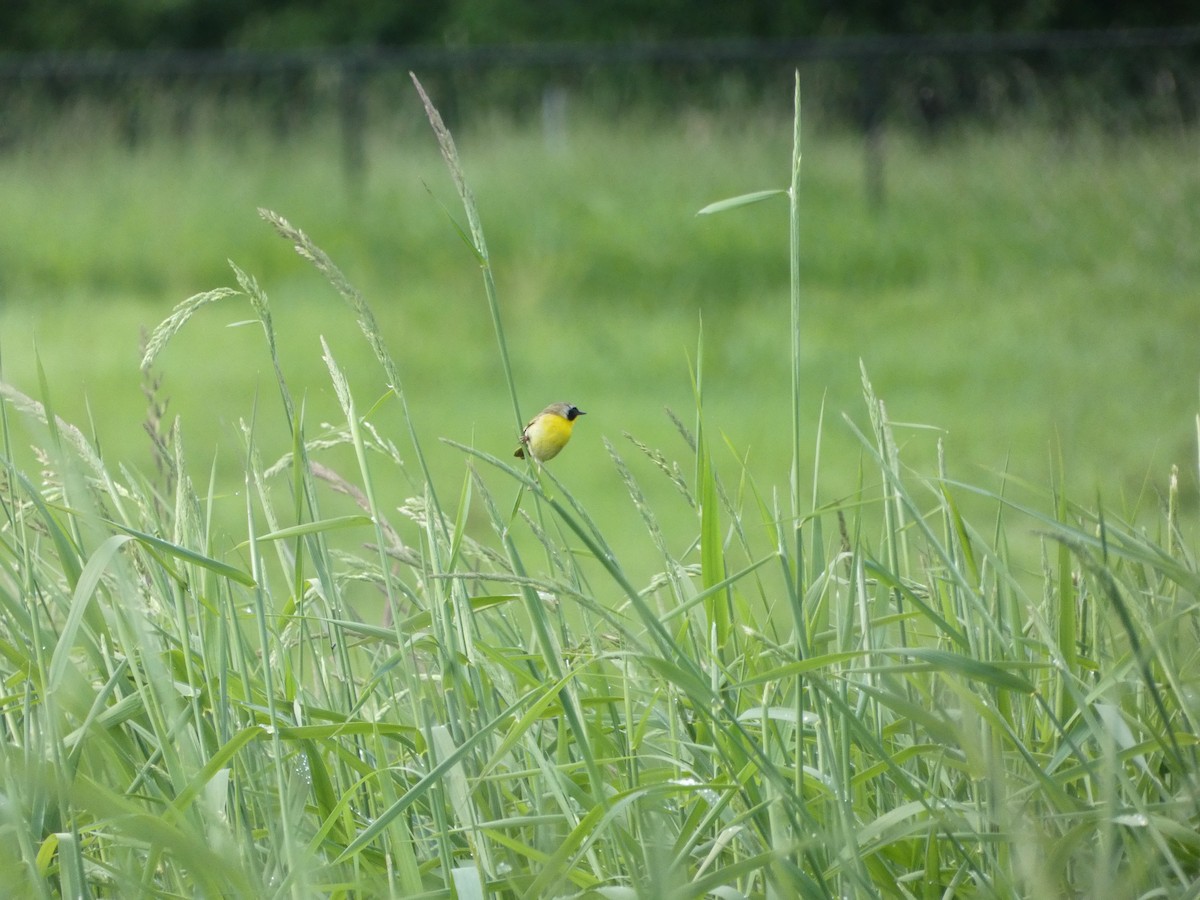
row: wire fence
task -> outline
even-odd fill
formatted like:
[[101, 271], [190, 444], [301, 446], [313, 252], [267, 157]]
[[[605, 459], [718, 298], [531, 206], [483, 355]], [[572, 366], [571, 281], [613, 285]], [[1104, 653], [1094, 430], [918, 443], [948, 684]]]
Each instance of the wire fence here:
[[1109, 31], [846, 36], [768, 41], [738, 40], [608, 44], [555, 44], [256, 52], [125, 52], [105, 54], [0, 56], [0, 151], [34, 143], [41, 133], [79, 117], [82, 109], [108, 118], [122, 140], [137, 143], [158, 127], [182, 134], [198, 128], [266, 127], [283, 137], [315, 121], [336, 121], [346, 176], [359, 179], [367, 163], [367, 132], [410, 112], [406, 73], [413, 70], [430, 82], [448, 119], [467, 119], [481, 108], [500, 108], [539, 120], [548, 140], [557, 140], [575, 103], [613, 115], [637, 107], [768, 103], [790, 99], [791, 69], [802, 71], [807, 109], [847, 121], [863, 131], [867, 192], [876, 203], [883, 199], [883, 130], [886, 123], [935, 133], [958, 121], [998, 123], [1015, 116], [1036, 117], [1055, 125], [1084, 115], [1110, 128], [1190, 127], [1200, 119], [1200, 26], [1184, 28]]

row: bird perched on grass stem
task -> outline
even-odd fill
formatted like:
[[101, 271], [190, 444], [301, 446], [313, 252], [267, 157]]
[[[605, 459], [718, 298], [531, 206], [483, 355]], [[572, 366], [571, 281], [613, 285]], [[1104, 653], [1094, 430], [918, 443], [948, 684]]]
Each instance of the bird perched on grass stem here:
[[521, 444], [513, 455], [518, 458], [525, 458], [527, 454], [538, 462], [545, 462], [557, 455], [570, 439], [576, 419], [586, 413], [569, 403], [559, 402], [550, 405], [529, 422], [524, 429], [520, 438]]

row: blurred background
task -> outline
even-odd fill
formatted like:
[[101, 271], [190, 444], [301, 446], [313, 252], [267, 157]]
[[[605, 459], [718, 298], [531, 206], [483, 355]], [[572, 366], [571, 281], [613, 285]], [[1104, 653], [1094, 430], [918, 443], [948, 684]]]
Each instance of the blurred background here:
[[[898, 426], [902, 458], [920, 474], [936, 475], [939, 440], [950, 476], [992, 490], [1026, 482], [1043, 502], [1055, 485], [1135, 519], [1156, 520], [1174, 464], [1189, 517], [1197, 510], [1196, 415], [1200, 384], [1200, 20], [1187, 3], [1046, 2], [620, 3], [151, 0], [0, 4], [0, 375], [93, 435], [107, 457], [154, 472], [153, 431], [178, 415], [193, 474], [235, 524], [240, 517], [244, 421], [269, 461], [290, 447], [269, 355], [248, 302], [235, 297], [198, 311], [144, 379], [138, 367], [142, 337], [188, 296], [236, 283], [229, 260], [255, 277], [271, 301], [285, 378], [303, 404], [308, 437], [333, 436], [341, 417], [322, 356], [321, 337], [353, 384], [359, 409], [397, 449], [403, 465], [380, 463], [396, 507], [410, 494], [411, 443], [379, 366], [338, 295], [257, 216], [269, 207], [309, 233], [371, 303], [398, 364], [415, 426], [446, 499], [459, 494], [468, 460], [443, 437], [507, 458], [518, 434], [477, 263], [458, 235], [463, 213], [408, 75], [416, 73], [454, 132], [487, 234], [523, 417], [562, 399], [590, 413], [553, 469], [630, 554], [647, 542], [605, 439], [643, 485], [682, 553], [696, 532], [692, 512], [641, 445], [690, 470], [689, 451], [668, 409], [691, 429], [697, 420], [693, 372], [701, 373], [706, 424], [724, 480], [745, 503], [786, 490], [790, 452], [788, 221], [783, 199], [698, 218], [696, 211], [717, 199], [789, 183], [795, 71], [803, 93], [802, 366], [814, 506], [877, 490], [850, 422], [868, 430], [860, 376], [864, 368]], [[353, 458], [333, 448], [323, 459], [352, 475]], [[36, 428], [17, 423], [17, 446], [37, 443]], [[488, 483], [507, 499], [512, 483], [489, 470]]]

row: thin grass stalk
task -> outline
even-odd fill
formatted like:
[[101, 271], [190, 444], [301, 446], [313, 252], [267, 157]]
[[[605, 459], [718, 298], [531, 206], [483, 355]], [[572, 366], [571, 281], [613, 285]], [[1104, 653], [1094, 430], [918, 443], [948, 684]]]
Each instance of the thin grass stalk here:
[[[663, 561], [663, 577], [669, 587], [677, 607], [683, 605], [691, 593], [690, 585], [682, 574], [681, 567], [671, 552], [658, 521], [636, 479], [614, 446], [604, 437], [603, 443], [611, 458], [642, 521], [651, 540]], [[666, 612], [660, 603], [659, 612], [661, 618]]]
[[517, 434], [523, 428], [524, 420], [521, 414], [498, 302], [494, 279], [480, 218], [473, 194], [465, 178], [453, 138], [416, 75], [410, 71], [410, 77], [421, 99], [428, 119], [438, 141], [439, 147], [463, 205], [470, 233], [468, 242], [480, 265], [487, 299], [499, 350], [502, 370], [509, 391]]
[[[1066, 542], [1060, 541], [1057, 545], [1057, 570], [1058, 576], [1055, 595], [1057, 601], [1053, 620], [1056, 628], [1056, 647], [1065, 672], [1059, 676], [1056, 694], [1056, 715], [1060, 721], [1068, 721], [1074, 711], [1074, 707], [1067, 681], [1080, 676], [1077, 645], [1079, 632], [1078, 611], [1076, 604], [1076, 593], [1072, 581], [1073, 576], [1070, 549]], [[1055, 512], [1056, 518], [1065, 525], [1068, 521], [1065, 480], [1061, 447], [1057, 454], [1057, 482]]]
[[[348, 427], [366, 502], [379, 544], [379, 561], [388, 608], [395, 617], [398, 603], [392, 581], [388, 574], [391, 563], [386, 554], [387, 539], [383, 525], [384, 517], [379, 505], [355, 402], [347, 379], [334, 358], [326, 341], [321, 338], [324, 361]], [[315, 493], [302, 441], [297, 441], [294, 452], [302, 455], [295, 458], [304, 464], [297, 469], [297, 478], [302, 478], [306, 484], [306, 493], [315, 501]], [[431, 533], [429, 541], [429, 565], [436, 568], [440, 555], [437, 550], [433, 518], [440, 518], [436, 506], [426, 510], [428, 527]], [[327, 556], [324, 540], [320, 534], [313, 534], [308, 537], [314, 542], [313, 560], [326, 572], [329, 568], [325, 563]], [[343, 682], [348, 693], [354, 680], [350, 660], [345, 654], [346, 641], [340, 640], [336, 643], [341, 650], [344, 673]], [[447, 658], [452, 659], [459, 650], [451, 629], [445, 629], [441, 636], [443, 649]], [[323, 579], [328, 604], [337, 603], [340, 595], [331, 573]], [[338, 621], [346, 618], [345, 612], [340, 603], [331, 610]], [[405, 679], [409, 689], [415, 687], [410, 679]], [[314, 507], [311, 511], [315, 517], [319, 511]], [[348, 706], [354, 702], [348, 697]], [[427, 489], [432, 494], [432, 485]], [[430, 604], [432, 609], [438, 604]]]
[[[547, 670], [555, 681], [562, 684], [560, 697], [568, 724], [575, 737], [575, 742], [587, 768], [593, 800], [599, 806], [607, 803], [603, 779], [594, 754], [575, 680], [567, 677], [560, 646], [553, 629], [544, 603], [528, 579], [522, 560], [510, 533], [502, 524], [494, 506], [488, 506], [494, 525], [500, 535], [511, 570], [521, 582], [520, 588], [529, 621], [533, 627], [537, 646]], [[557, 742], [560, 753], [566, 752], [566, 741], [561, 740]]]
[[[213, 608], [199, 599], [161, 571], [161, 567], [154, 567], [151, 571], [155, 588], [152, 592], [172, 599], [177, 612], [178, 645], [181, 649], [186, 682], [192, 689], [191, 696], [185, 700], [190, 707], [197, 748], [201, 754], [206, 753], [205, 709], [201, 699], [212, 661], [210, 654], [214, 621], [209, 613]], [[200, 533], [199, 504], [187, 470], [182, 440], [177, 440], [173, 449], [173, 467], [177, 474], [173, 482], [176, 491], [173, 539], [179, 546], [201, 546], [208, 552], [207, 541]], [[220, 580], [208, 568], [192, 566], [191, 582], [203, 586], [203, 596], [212, 596], [211, 592], [219, 590]], [[180, 430], [177, 423], [173, 430], [177, 435]]]
[[[255, 627], [261, 655], [260, 661], [263, 690], [271, 726], [270, 744], [272, 749], [270, 766], [274, 782], [276, 803], [281, 805], [288, 794], [288, 779], [285, 770], [286, 751], [280, 733], [280, 728], [284, 723], [277, 705], [277, 696], [272, 661], [276, 647], [269, 624], [268, 599], [265, 583], [265, 578], [251, 503], [253, 495], [251, 473], [254, 467], [252, 458], [254, 437], [252, 430], [247, 436], [248, 447], [245, 468], [246, 525], [251, 569], [256, 585], [252, 590], [252, 605]], [[293, 825], [285, 810], [275, 809], [279, 828], [278, 842], [284, 856], [280, 861], [290, 873], [301, 863], [294, 853], [300, 849], [292, 835]], [[247, 689], [251, 682], [246, 681]]]
[[[702, 332], [698, 342], [696, 363], [693, 373], [693, 389], [696, 408], [696, 455], [695, 488], [700, 521], [700, 546], [701, 582], [705, 592], [725, 580], [725, 551], [721, 532], [716, 473], [714, 469], [708, 443], [703, 410], [703, 337]], [[712, 663], [710, 675], [713, 682], [714, 696], [719, 693], [716, 682], [736, 648], [730, 646], [732, 625], [729, 592], [709, 593], [704, 603], [704, 640], [696, 642], [698, 647], [708, 647]]]
[[[797, 69], [794, 75], [794, 107], [792, 152], [788, 193], [789, 219], [790, 376], [792, 409], [790, 486], [791, 508], [789, 552], [785, 554], [784, 572], [787, 576], [792, 600], [795, 652], [798, 659], [804, 659], [811, 653], [806, 610], [802, 601], [805, 593], [804, 556], [801, 523], [802, 519], [800, 467], [803, 441], [801, 389], [802, 385], [801, 302], [800, 183], [802, 148], [800, 75]], [[793, 773], [791, 789], [797, 799], [805, 795], [805, 767], [807, 759], [804, 743], [804, 721], [807, 702], [805, 681], [797, 676], [794, 689], [795, 743], [791, 763]], [[789, 554], [792, 560], [790, 568], [785, 561]]]
[[[480, 215], [472, 192], [466, 180], [453, 137], [416, 75], [410, 72], [410, 77], [420, 97], [443, 158], [459, 196], [467, 219], [469, 235], [464, 235], [480, 266], [486, 297], [500, 356], [501, 367], [512, 405], [515, 431], [520, 433], [523, 423], [503, 325], [495, 282]], [[543, 652], [549, 662], [555, 653], [551, 648], [544, 606], [537, 601], [531, 609]], [[575, 727], [582, 729], [581, 712], [574, 706], [577, 702], [572, 688], [570, 703], [565, 704]], [[585, 733], [581, 730], [576, 734], [587, 760], [592, 760]], [[559, 610], [559, 633], [565, 633], [566, 624]], [[520, 563], [515, 557], [515, 548], [510, 546], [510, 563]], [[541, 472], [530, 457], [527, 464]], [[467, 615], [460, 605], [459, 619]], [[593, 787], [599, 792], [600, 783], [596, 781]], [[552, 667], [557, 678], [562, 674]], [[538, 514], [541, 521], [541, 509], [539, 504]], [[551, 553], [547, 544], [548, 561]]]
[[[387, 348], [379, 325], [369, 304], [322, 249], [316, 245], [308, 235], [275, 212], [260, 207], [259, 214], [285, 239], [291, 241], [296, 252], [315, 266], [326, 278], [347, 304], [354, 310], [360, 330], [383, 368], [389, 387], [397, 396], [422, 477], [428, 504], [436, 515], [437, 522], [444, 528], [444, 521], [432, 478], [395, 362]], [[381, 524], [377, 523], [380, 566], [386, 571], [388, 564], [386, 553], [386, 536], [383, 532]], [[429, 552], [434, 552], [437, 547], [431, 547]]]
[[795, 561], [802, 559], [798, 525], [801, 520], [800, 464], [802, 448], [801, 359], [801, 304], [800, 265], [801, 261], [799, 192], [801, 164], [801, 100], [800, 77], [798, 69], [795, 73], [793, 136], [793, 146], [788, 194], [789, 208], [790, 322], [791, 354], [792, 444], [792, 456], [790, 476], [793, 521], [795, 530]]
[[295, 405], [282, 370], [272, 318], [270, 306], [267, 296], [255, 279], [230, 260], [229, 264], [238, 282], [259, 319], [264, 336], [285, 411], [287, 423], [290, 429], [296, 420]]

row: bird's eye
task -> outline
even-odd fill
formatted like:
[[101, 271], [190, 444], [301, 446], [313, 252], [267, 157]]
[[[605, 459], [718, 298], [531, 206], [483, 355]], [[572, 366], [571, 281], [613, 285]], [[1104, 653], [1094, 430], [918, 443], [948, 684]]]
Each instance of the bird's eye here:
[[568, 411], [567, 416], [568, 421], [572, 421], [580, 415], [580, 411], [576, 406], [571, 406]]

